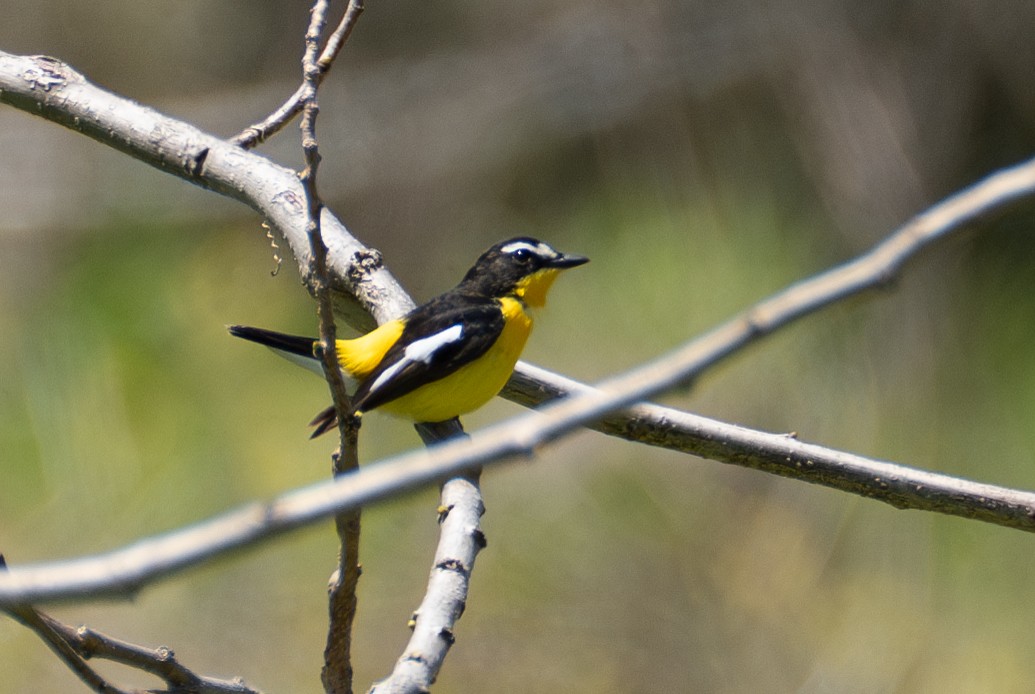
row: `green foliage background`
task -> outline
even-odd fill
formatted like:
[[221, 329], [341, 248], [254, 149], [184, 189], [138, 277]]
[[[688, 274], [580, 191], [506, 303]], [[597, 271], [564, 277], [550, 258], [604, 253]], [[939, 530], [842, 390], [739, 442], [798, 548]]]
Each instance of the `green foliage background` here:
[[[559, 280], [526, 355], [530, 361], [590, 381], [665, 351], [784, 286], [862, 251], [917, 211], [994, 168], [1031, 156], [1035, 116], [1021, 72], [1033, 49], [1016, 31], [1032, 8], [1018, 1], [989, 11], [975, 0], [935, 9], [920, 3], [787, 3], [766, 5], [655, 2], [634, 10], [617, 3], [444, 3], [370, 3], [348, 50], [323, 89], [324, 190], [355, 233], [379, 249], [419, 300], [451, 286], [485, 245], [512, 233], [532, 233], [594, 261]], [[484, 478], [488, 548], [479, 558], [469, 605], [436, 691], [701, 692], [1027, 692], [1031, 690], [1033, 538], [1023, 533], [891, 508], [834, 492], [586, 433], [545, 449], [534, 462], [490, 470]], [[0, 109], [0, 550], [13, 565], [104, 551], [328, 475], [331, 441], [308, 442], [304, 423], [327, 399], [319, 380], [225, 334], [225, 324], [247, 323], [300, 332], [315, 330], [314, 310], [288, 258], [275, 278], [274, 251], [251, 213], [23, 114]], [[898, 462], [1020, 488], [1035, 487], [1032, 204], [1024, 204], [926, 252], [890, 290], [848, 301], [755, 345], [664, 403], [712, 416]], [[304, 3], [114, 3], [105, 7], [17, 1], [0, 36], [5, 51], [55, 54], [112, 88], [225, 135], [260, 116], [292, 90], [305, 14]], [[165, 581], [128, 602], [55, 606], [56, 616], [144, 644], [170, 646], [187, 665], [211, 675], [239, 676], [268, 692], [317, 691], [325, 624], [325, 585], [337, 548], [328, 524]], [[428, 491], [366, 511], [356, 659], [359, 688], [388, 672], [407, 637], [406, 619], [420, 600], [436, 537], [434, 492]], [[0, 620], [0, 693], [82, 689], [29, 632]], [[363, 456], [370, 461], [419, 445], [408, 424], [371, 416], [364, 425]], [[545, 56], [532, 76], [484, 68], [522, 41], [571, 47]], [[674, 60], [667, 82], [622, 77], [629, 66]], [[298, 162], [293, 128], [263, 151], [290, 165]], [[501, 401], [467, 420], [470, 430], [519, 411]], [[610, 41], [621, 49], [598, 75], [590, 58]], [[125, 683], [152, 686], [123, 672], [106, 670]], [[624, 90], [594, 89], [603, 74]], [[544, 92], [512, 92], [531, 82]]]

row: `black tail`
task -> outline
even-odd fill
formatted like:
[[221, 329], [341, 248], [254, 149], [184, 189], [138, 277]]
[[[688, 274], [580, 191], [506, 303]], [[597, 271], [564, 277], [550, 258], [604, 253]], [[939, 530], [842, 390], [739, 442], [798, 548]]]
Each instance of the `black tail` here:
[[314, 338], [290, 335], [264, 329], [246, 326], [235, 325], [227, 327], [231, 335], [257, 343], [278, 351], [296, 355], [310, 359], [314, 359]]

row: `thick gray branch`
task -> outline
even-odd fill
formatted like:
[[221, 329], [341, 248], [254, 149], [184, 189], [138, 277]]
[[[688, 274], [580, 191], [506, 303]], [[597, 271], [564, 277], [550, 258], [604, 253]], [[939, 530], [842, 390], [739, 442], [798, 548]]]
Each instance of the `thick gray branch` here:
[[[0, 51], [0, 101], [63, 125], [128, 154], [134, 158], [200, 186], [245, 203], [264, 217], [288, 244], [298, 264], [300, 274], [311, 288], [305, 197], [296, 172], [147, 107], [93, 85], [79, 73], [57, 59], [41, 56], [17, 56]], [[328, 249], [328, 265], [334, 279], [335, 308], [346, 321], [358, 328], [373, 327], [372, 315], [379, 323], [397, 317], [414, 306], [410, 298], [384, 266], [379, 253], [359, 243], [334, 215], [324, 210], [321, 220]]]

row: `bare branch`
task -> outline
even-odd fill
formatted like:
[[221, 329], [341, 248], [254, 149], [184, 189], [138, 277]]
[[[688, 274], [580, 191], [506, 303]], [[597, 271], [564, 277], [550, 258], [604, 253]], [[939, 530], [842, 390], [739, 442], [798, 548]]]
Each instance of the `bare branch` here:
[[[170, 691], [188, 691], [197, 694], [261, 694], [238, 680], [223, 680], [197, 675], [177, 661], [172, 651], [166, 648], [149, 649], [114, 638], [85, 627], [73, 628], [28, 605], [19, 605], [4, 609], [8, 614], [38, 635], [57, 656], [92, 690], [101, 694], [145, 694], [139, 690], [128, 691], [121, 689], [107, 681], [87, 664], [88, 659], [99, 658], [122, 664], [156, 676], [165, 682]], [[0, 554], [0, 570], [6, 570], [6, 563]]]
[[[294, 94], [282, 105], [261, 122], [249, 126], [236, 136], [231, 138], [231, 142], [245, 149], [249, 149], [265, 141], [278, 132], [302, 110], [305, 99], [305, 93], [308, 89], [307, 82], [303, 81]], [[337, 28], [328, 39], [323, 51], [315, 64], [319, 72], [316, 76], [317, 83], [321, 82], [328, 72], [337, 56], [347, 41], [364, 8], [362, 0], [350, 0], [342, 19]]]
[[[481, 467], [477, 467], [466, 474], [452, 478], [443, 485], [439, 513], [441, 528], [440, 537], [424, 598], [410, 620], [411, 637], [390, 675], [373, 686], [369, 692], [426, 692], [435, 679], [454, 640], [454, 627], [465, 609], [470, 577], [478, 554], [487, 544], [480, 526], [480, 518], [484, 511], [479, 481]], [[467, 434], [459, 427], [459, 420], [443, 423], [418, 425], [418, 430], [427, 446]]]
[[[300, 125], [305, 166], [299, 178], [305, 193], [307, 213], [307, 232], [313, 264], [310, 275], [313, 279], [318, 307], [322, 364], [337, 416], [339, 435], [339, 450], [333, 457], [332, 473], [336, 476], [358, 469], [358, 418], [351, 416], [352, 406], [340, 368], [336, 348], [336, 327], [331, 297], [326, 245], [321, 231], [321, 212], [323, 208], [317, 189], [317, 176], [320, 160], [316, 130], [318, 111], [318, 88], [322, 70], [317, 60], [328, 4], [328, 0], [316, 0], [312, 10], [310, 23], [305, 35], [306, 46], [302, 60], [303, 84], [301, 99], [303, 113]], [[329, 623], [321, 679], [327, 694], [351, 694], [353, 677], [351, 658], [352, 629], [357, 607], [356, 591], [360, 574], [359, 551], [361, 520], [360, 508], [336, 516], [335, 523], [340, 542], [338, 565], [332, 576], [329, 588]]]
[[319, 109], [317, 95], [319, 70], [316, 60], [328, 0], [317, 0], [312, 11], [312, 20], [306, 34], [306, 48], [303, 64], [305, 92], [303, 96], [304, 109], [301, 124], [303, 150], [305, 167], [300, 176], [306, 203], [306, 227], [312, 264], [309, 272], [318, 304], [322, 348], [321, 358], [338, 419], [341, 442], [341, 452], [335, 466], [335, 474], [358, 467], [355, 440], [357, 420], [350, 417], [351, 405], [336, 353], [336, 328], [331, 297], [331, 285], [328, 264], [328, 248], [324, 240], [321, 227], [322, 204], [317, 189], [317, 175], [320, 159], [315, 127]]
[[[171, 119], [95, 88], [62, 64], [47, 58], [21, 58], [0, 53], [0, 99], [74, 128], [177, 175], [243, 201], [267, 215], [284, 234], [304, 272], [308, 262], [306, 235], [299, 233], [301, 191], [289, 172], [264, 159], [241, 151]], [[640, 405], [621, 415], [611, 415], [603, 426], [624, 436], [877, 498], [899, 507], [932, 510], [1031, 531], [1035, 512], [1031, 494], [893, 465], [652, 406]], [[70, 577], [57, 565], [34, 570], [22, 569], [0, 578], [0, 601], [12, 602], [77, 595], [124, 592], [192, 563], [284, 531], [313, 517], [360, 505], [466, 467], [484, 459], [460, 447], [461, 442], [436, 450], [432, 470], [410, 461], [419, 470], [404, 482], [373, 478], [369, 468], [315, 495], [325, 503], [329, 494], [340, 504], [332, 508], [294, 509], [286, 517], [280, 505], [248, 507], [195, 528], [113, 554], [130, 562], [118, 568], [107, 559], [79, 560], [95, 572]], [[869, 264], [854, 262], [790, 289], [684, 348], [672, 358], [679, 364], [675, 376], [687, 378], [766, 331], [850, 293], [881, 283], [882, 275], [872, 269], [897, 270], [903, 260], [942, 233], [1032, 192], [1035, 160], [998, 173], [932, 209], [873, 251]], [[329, 257], [332, 273], [380, 319], [401, 314], [411, 304], [375, 256], [364, 250], [326, 210], [322, 216], [324, 234], [334, 227]], [[534, 403], [572, 388], [572, 382], [523, 365], [515, 383], [525, 391], [510, 390], [510, 396]], [[586, 407], [590, 420], [611, 406], [646, 396], [643, 388], [604, 397], [595, 390], [560, 405]], [[498, 451], [525, 451], [519, 440], [502, 441]], [[559, 433], [558, 424], [540, 420], [547, 428], [540, 433], [546, 440]], [[218, 542], [204, 533], [217, 530], [228, 534]], [[403, 467], [379, 468], [376, 475], [407, 470]], [[162, 139], [145, 136], [155, 131], [168, 135]], [[201, 158], [205, 166], [183, 166]], [[495, 429], [475, 439], [482, 443]], [[452, 450], [457, 459], [442, 460]]]
[[[481, 494], [476, 479], [457, 478], [451, 479], [443, 490], [440, 516], [443, 527], [424, 599], [410, 620], [412, 636], [389, 676], [372, 687], [369, 692], [379, 694], [428, 691], [435, 679], [454, 640], [454, 626], [463, 612], [476, 556], [487, 545], [477, 518], [481, 509]], [[467, 509], [475, 509], [476, 513], [470, 514]]]
[[[1018, 200], [1035, 194], [1035, 158], [993, 174], [936, 204], [901, 227], [868, 252], [816, 276], [803, 280], [739, 313], [731, 319], [680, 349], [684, 378], [688, 380], [755, 341], [831, 304], [869, 289], [878, 288], [892, 281], [900, 271], [903, 264], [932, 242]], [[573, 382], [541, 369], [522, 364], [504, 392], [507, 398], [528, 407], [571, 393]], [[606, 433], [617, 433], [626, 426], [612, 418], [613, 426], [597, 428]]]
[[[844, 264], [795, 284], [745, 310], [683, 348], [685, 379], [691, 379], [755, 341], [833, 303], [866, 290], [883, 286], [894, 279], [904, 263], [932, 242], [1018, 200], [1035, 194], [1035, 158], [995, 173], [936, 204], [910, 221], [868, 252]], [[628, 411], [613, 414], [590, 426], [601, 432], [653, 445], [702, 455], [695, 431], [675, 425], [668, 415], [670, 410], [644, 404]], [[585, 385], [538, 367], [521, 363], [502, 394], [510, 400], [529, 407], [585, 390]], [[758, 467], [785, 476], [800, 477], [766, 467]], [[848, 490], [833, 482], [827, 486]]]
[[[608, 381], [601, 390], [589, 388], [542, 409], [487, 428], [472, 436], [363, 467], [357, 472], [287, 493], [266, 504], [253, 504], [184, 529], [148, 539], [106, 554], [73, 560], [15, 568], [0, 576], [0, 607], [62, 599], [127, 595], [160, 578], [202, 562], [342, 512], [380, 501], [483, 465], [531, 456], [539, 446], [680, 379], [684, 374], [672, 368], [672, 356]], [[782, 475], [841, 489], [889, 503], [897, 508], [933, 511], [1035, 532], [1035, 493], [969, 481], [804, 443], [789, 436], [760, 432], [665, 408], [654, 408], [654, 415], [691, 434], [694, 453], [715, 460], [775, 472]], [[640, 405], [626, 416], [632, 428], [635, 424]]]
[[59, 630], [63, 625], [53, 623], [51, 618], [28, 605], [19, 605], [5, 610], [9, 615], [38, 635], [50, 649], [85, 685], [98, 694], [138, 694], [134, 692], [128, 692], [112, 685], [87, 664], [83, 656]]
[[[314, 292], [304, 192], [295, 172], [255, 153], [248, 152], [185, 123], [97, 87], [67, 65], [55, 59], [41, 56], [22, 57], [0, 52], [0, 101], [60, 124], [125, 153], [134, 158], [194, 184], [242, 202], [258, 212], [287, 243], [310, 292]], [[362, 331], [401, 315], [415, 305], [384, 265], [380, 253], [359, 243], [333, 214], [324, 209], [321, 215], [322, 232], [328, 248], [328, 266], [336, 315]]]

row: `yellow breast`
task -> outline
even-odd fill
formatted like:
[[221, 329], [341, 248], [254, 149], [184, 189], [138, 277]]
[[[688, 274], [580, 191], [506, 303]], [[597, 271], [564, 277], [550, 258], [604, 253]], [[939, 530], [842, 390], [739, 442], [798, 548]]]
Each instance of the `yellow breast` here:
[[425, 385], [378, 408], [394, 415], [419, 422], [440, 422], [476, 410], [498, 394], [510, 377], [524, 347], [532, 327], [532, 320], [519, 301], [505, 297], [499, 301], [505, 318], [505, 326], [497, 340], [483, 356], [442, 379]]

